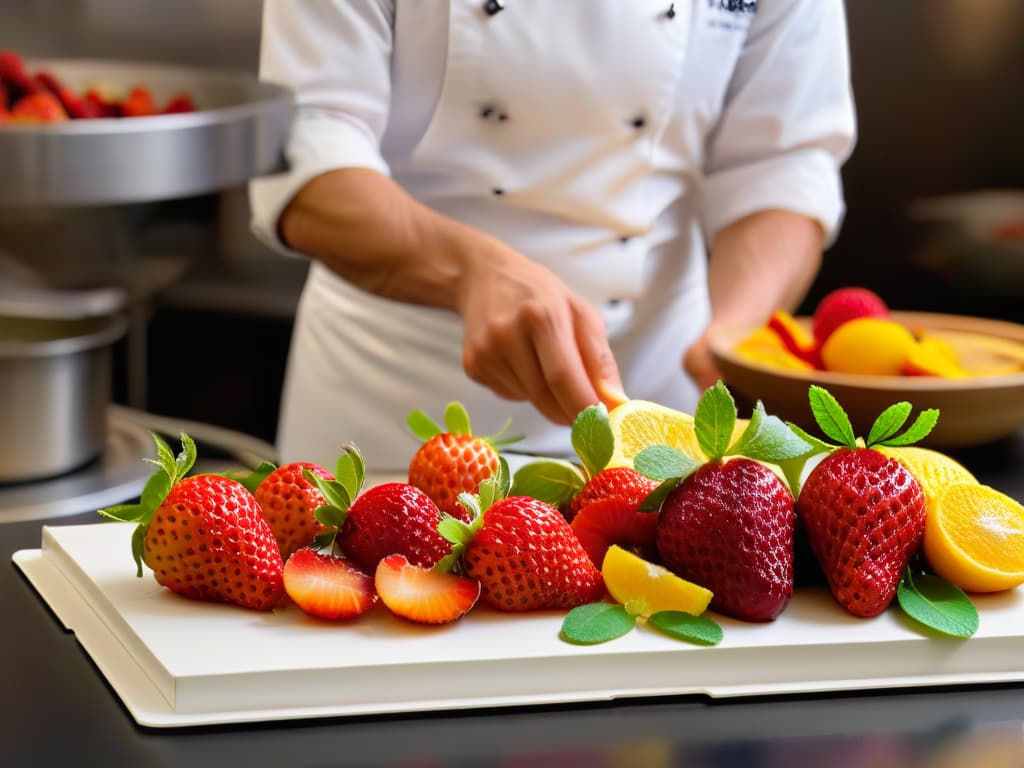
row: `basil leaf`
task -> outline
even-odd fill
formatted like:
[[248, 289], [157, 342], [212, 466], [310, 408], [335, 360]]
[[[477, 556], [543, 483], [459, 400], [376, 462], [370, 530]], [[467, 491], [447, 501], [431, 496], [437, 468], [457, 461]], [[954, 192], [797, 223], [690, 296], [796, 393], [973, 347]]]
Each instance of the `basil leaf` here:
[[571, 610], [564, 619], [561, 630], [561, 638], [574, 644], [591, 645], [609, 641], [624, 635], [634, 628], [637, 619], [626, 612], [624, 606], [608, 603], [601, 602], [582, 605]]
[[573, 447], [589, 476], [592, 477], [608, 465], [614, 450], [614, 436], [608, 418], [607, 408], [602, 404], [588, 407], [579, 413], [572, 426], [571, 433], [571, 440]]
[[517, 496], [529, 496], [546, 502], [556, 507], [568, 502], [584, 487], [586, 480], [578, 468], [570, 462], [556, 459], [546, 459], [522, 465], [515, 474], [510, 495]]
[[694, 416], [696, 437], [701, 448], [711, 461], [723, 457], [732, 439], [732, 433], [736, 419], [736, 409], [734, 400], [723, 382], [719, 380], [716, 384], [704, 391], [698, 403]]
[[907, 615], [924, 625], [944, 634], [960, 638], [970, 638], [979, 628], [979, 617], [975, 607], [967, 595], [958, 587], [933, 574], [920, 573], [915, 576], [908, 566], [897, 587], [897, 602]]
[[721, 626], [711, 619], [705, 616], [696, 616], [680, 611], [660, 611], [650, 616], [648, 620], [650, 624], [664, 634], [674, 638], [703, 645], [715, 645], [721, 642], [724, 633]]

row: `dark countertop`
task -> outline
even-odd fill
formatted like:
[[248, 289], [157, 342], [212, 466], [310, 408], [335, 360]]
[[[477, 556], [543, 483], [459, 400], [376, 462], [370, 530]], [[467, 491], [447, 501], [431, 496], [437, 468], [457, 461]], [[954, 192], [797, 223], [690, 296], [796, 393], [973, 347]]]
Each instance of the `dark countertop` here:
[[[39, 547], [41, 522], [0, 523], [0, 601], [8, 617], [0, 631], [0, 676], [5, 694], [0, 702], [0, 764], [11, 767], [92, 764], [158, 766], [288, 766], [340, 764], [374, 766], [618, 766], [726, 766], [798, 768], [826, 763], [831, 766], [936, 766], [974, 766], [1024, 766], [1024, 684], [900, 690], [848, 694], [714, 700], [700, 697], [637, 699], [600, 704], [313, 720], [218, 727], [161, 730], [138, 727], [70, 632], [66, 632], [9, 559], [14, 550]], [[1024, 499], [1024, 431], [997, 443], [954, 453], [984, 481], [1018, 499]], [[90, 512], [53, 521], [49, 524], [93, 523], [97, 518]], [[970, 762], [951, 762], [958, 751], [970, 756]]]

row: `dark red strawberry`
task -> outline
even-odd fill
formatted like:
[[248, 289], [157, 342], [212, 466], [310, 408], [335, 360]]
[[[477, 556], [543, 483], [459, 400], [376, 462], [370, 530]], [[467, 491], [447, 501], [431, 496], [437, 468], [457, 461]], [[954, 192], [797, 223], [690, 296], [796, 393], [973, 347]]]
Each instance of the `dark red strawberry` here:
[[498, 500], [482, 509], [482, 514], [467, 526], [472, 530], [463, 555], [463, 572], [481, 582], [481, 598], [491, 606], [504, 611], [521, 611], [570, 608], [600, 599], [604, 593], [603, 580], [562, 514], [551, 505], [530, 497], [516, 496]]
[[312, 543], [315, 536], [327, 529], [315, 519], [315, 511], [328, 503], [320, 489], [304, 476], [305, 469], [326, 480], [333, 480], [333, 476], [321, 466], [307, 462], [294, 462], [277, 467], [259, 483], [255, 490], [254, 495], [277, 541], [283, 559], [287, 561], [293, 552]]
[[408, 483], [394, 482], [372, 487], [359, 495], [351, 505], [340, 528], [337, 541], [343, 552], [368, 573], [374, 573], [380, 560], [391, 554], [402, 554], [414, 565], [431, 567], [450, 553], [452, 546], [437, 530], [442, 515], [436, 504], [422, 491]]
[[375, 572], [375, 584], [382, 601], [395, 614], [411, 621], [428, 624], [448, 623], [462, 617], [476, 604], [481, 588], [478, 581], [448, 572], [444, 572], [411, 564], [404, 555], [394, 554], [381, 560]]
[[204, 474], [184, 477], [194, 464], [196, 456], [195, 445], [187, 435], [182, 435], [183, 452], [176, 458], [163, 440], [154, 434], [157, 445], [159, 470], [148, 483], [139, 503], [100, 510], [100, 514], [121, 521], [139, 523], [133, 542], [133, 554], [141, 577], [143, 560], [152, 570], [158, 583], [183, 596], [199, 600], [234, 603], [249, 608], [268, 610], [276, 605], [283, 594], [283, 564], [275, 539], [253, 495], [238, 481], [219, 475]]
[[712, 609], [745, 621], [768, 621], [779, 615], [793, 595], [793, 539], [795, 523], [793, 496], [784, 483], [762, 463], [744, 458], [707, 462], [674, 489], [662, 504], [657, 533], [657, 548], [662, 561], [673, 572], [712, 591]]
[[304, 612], [315, 617], [332, 620], [355, 617], [367, 611], [376, 603], [378, 598], [372, 577], [360, 570], [347, 559], [319, 551], [310, 547], [303, 547], [294, 552], [284, 565], [283, 580], [285, 591], [294, 603]]
[[881, 413], [861, 446], [846, 414], [832, 395], [819, 386], [810, 386], [809, 395], [812, 410], [823, 432], [840, 444], [836, 447], [820, 444], [830, 452], [808, 475], [799, 493], [797, 511], [810, 547], [823, 571], [835, 600], [854, 615], [867, 617], [879, 614], [893, 601], [900, 580], [923, 537], [927, 506], [920, 484], [902, 463], [871, 448], [875, 445], [909, 445], [928, 434], [938, 419], [938, 410], [924, 410], [907, 430], [899, 434], [912, 410], [909, 402], [897, 403]]
[[658, 517], [656, 513], [639, 511], [639, 501], [611, 497], [597, 499], [582, 507], [572, 520], [571, 527], [595, 566], [601, 568], [605, 553], [610, 546], [615, 544], [647, 560], [652, 560], [657, 556], [656, 539]]
[[711, 607], [720, 612], [745, 621], [770, 621], [780, 614], [792, 596], [794, 572], [793, 552], [795, 527], [794, 500], [790, 487], [763, 462], [786, 462], [810, 451], [812, 446], [776, 417], [766, 414], [762, 402], [757, 402], [745, 431], [734, 441], [732, 437], [737, 407], [721, 380], [703, 393], [694, 415], [697, 439], [708, 460], [702, 464], [666, 446], [651, 446], [636, 456], [635, 465], [641, 472], [663, 482], [643, 506], [650, 506], [653, 499], [661, 499], [656, 541], [661, 561], [673, 572], [714, 592]]
[[464, 517], [467, 511], [457, 502], [461, 493], [473, 494], [477, 492], [480, 482], [496, 473], [500, 463], [499, 448], [518, 438], [499, 440], [508, 425], [497, 436], [483, 437], [473, 435], [468, 414], [460, 403], [454, 402], [448, 405], [445, 412], [445, 425], [443, 429], [422, 411], [414, 410], [407, 415], [408, 427], [424, 442], [409, 461], [408, 482], [425, 492], [443, 512], [456, 517]]

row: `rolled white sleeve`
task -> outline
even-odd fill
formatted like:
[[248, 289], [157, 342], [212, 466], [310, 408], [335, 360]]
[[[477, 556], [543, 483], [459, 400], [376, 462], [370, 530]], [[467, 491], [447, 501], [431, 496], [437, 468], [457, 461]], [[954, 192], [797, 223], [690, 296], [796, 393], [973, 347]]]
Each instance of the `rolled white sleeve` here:
[[391, 91], [390, 78], [394, 1], [390, 0], [265, 0], [262, 23], [260, 78], [293, 88], [296, 96], [296, 113], [285, 152], [288, 171], [252, 180], [249, 187], [253, 232], [269, 245], [287, 251], [278, 234], [278, 217], [297, 192], [315, 177], [327, 171], [347, 167], [367, 167], [388, 175], [389, 169], [380, 152], [380, 144], [387, 122]]
[[706, 241], [711, 243], [720, 230], [744, 216], [765, 209], [790, 210], [818, 220], [830, 245], [836, 236], [845, 211], [840, 171], [855, 142], [855, 114], [850, 82], [846, 21], [842, 0], [761, 0], [730, 84], [721, 117], [708, 138], [700, 199], [702, 224]]

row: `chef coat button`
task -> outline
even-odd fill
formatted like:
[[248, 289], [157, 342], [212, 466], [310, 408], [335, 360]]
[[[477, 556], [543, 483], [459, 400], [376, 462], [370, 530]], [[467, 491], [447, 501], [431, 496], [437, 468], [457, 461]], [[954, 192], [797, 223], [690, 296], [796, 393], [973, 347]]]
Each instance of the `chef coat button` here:
[[505, 9], [503, 0], [486, 0], [483, 6], [484, 10], [489, 16], [493, 16]]
[[618, 241], [622, 244], [626, 244], [631, 240], [630, 236], [621, 236]]
[[494, 115], [495, 109], [491, 106], [485, 106], [481, 108], [480, 113], [481, 118], [488, 119]]
[[612, 308], [616, 307], [620, 305], [622, 300], [618, 298], [610, 298], [606, 303], [608, 307]]
[[646, 124], [646, 118], [642, 115], [638, 115], [631, 120], [630, 123], [631, 126], [636, 129], [642, 129]]
[[502, 112], [497, 115], [497, 118], [499, 122], [503, 122], [507, 121], [509, 117], [507, 113]]
[[499, 187], [496, 187], [492, 189], [492, 194], [496, 196], [500, 196], [504, 195], [504, 189], [503, 189]]
[[668, 19], [674, 19], [676, 15], [675, 5], [674, 3], [670, 3], [669, 7], [665, 14]]

